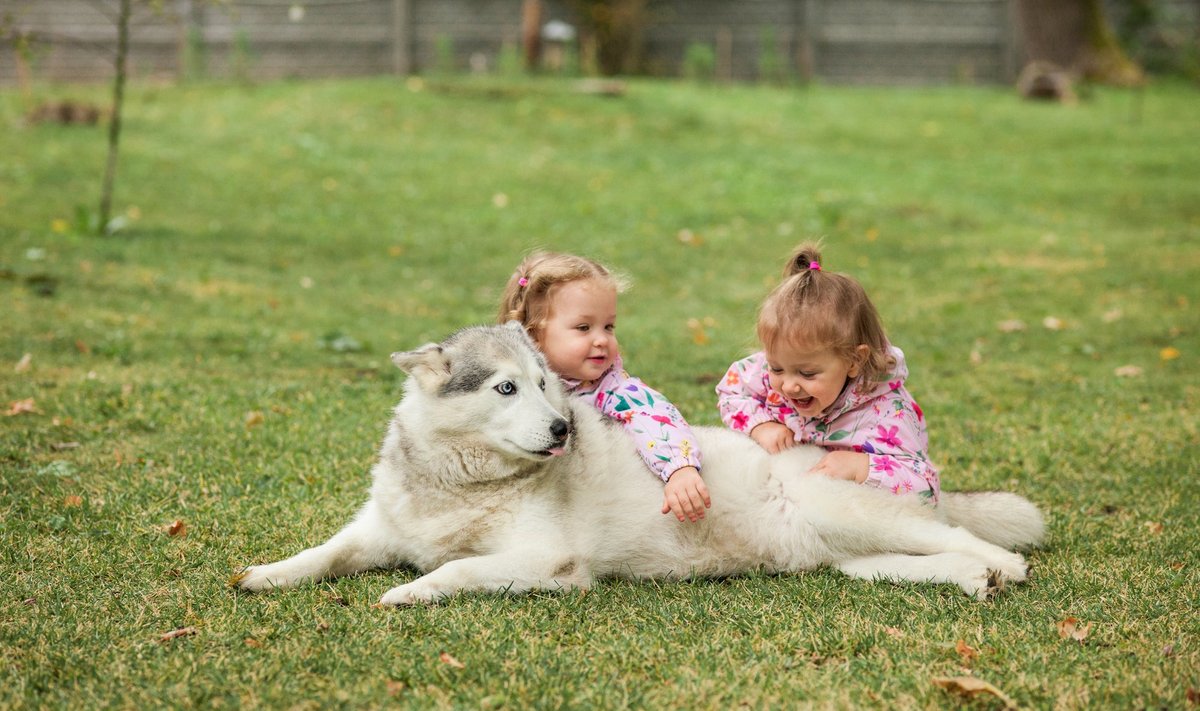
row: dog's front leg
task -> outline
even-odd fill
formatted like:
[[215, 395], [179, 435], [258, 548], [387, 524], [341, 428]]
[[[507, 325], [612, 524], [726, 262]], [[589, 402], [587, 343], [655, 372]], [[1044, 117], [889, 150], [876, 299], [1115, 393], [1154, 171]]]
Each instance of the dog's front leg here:
[[244, 589], [254, 591], [291, 587], [301, 583], [348, 575], [373, 568], [396, 564], [398, 555], [391, 545], [373, 502], [369, 502], [354, 520], [324, 544], [303, 551], [287, 559], [268, 564], [247, 567], [235, 580], [235, 584]]
[[437, 602], [461, 592], [486, 592], [515, 594], [537, 589], [554, 590], [585, 588], [590, 585], [591, 578], [582, 561], [571, 555], [548, 556], [544, 553], [533, 553], [526, 551], [513, 551], [495, 554], [465, 558], [451, 561], [407, 584], [393, 588], [383, 595], [380, 602], [385, 605], [407, 605]]

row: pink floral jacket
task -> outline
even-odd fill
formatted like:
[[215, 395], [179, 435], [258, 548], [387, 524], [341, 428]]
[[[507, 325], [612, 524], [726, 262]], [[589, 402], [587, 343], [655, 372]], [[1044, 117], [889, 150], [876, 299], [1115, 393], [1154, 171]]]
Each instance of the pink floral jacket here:
[[624, 371], [622, 362], [619, 356], [611, 367], [598, 379], [587, 381], [563, 380], [570, 394], [589, 400], [602, 413], [621, 422], [626, 432], [633, 438], [638, 453], [654, 473], [665, 482], [677, 470], [686, 466], [701, 467], [701, 458], [693, 432], [675, 406], [659, 393]]
[[861, 377], [847, 382], [840, 397], [820, 416], [809, 418], [798, 415], [789, 399], [771, 387], [765, 355], [761, 351], [733, 364], [716, 389], [720, 414], [727, 427], [749, 434], [756, 426], [765, 422], [780, 422], [794, 433], [797, 442], [815, 444], [830, 450], [841, 449], [867, 453], [869, 458], [867, 484], [902, 494], [914, 493], [935, 504], [941, 492], [938, 473], [927, 457], [928, 441], [922, 410], [903, 385], [908, 373], [902, 351], [892, 346], [889, 351], [897, 363], [892, 371], [876, 382], [867, 382]]

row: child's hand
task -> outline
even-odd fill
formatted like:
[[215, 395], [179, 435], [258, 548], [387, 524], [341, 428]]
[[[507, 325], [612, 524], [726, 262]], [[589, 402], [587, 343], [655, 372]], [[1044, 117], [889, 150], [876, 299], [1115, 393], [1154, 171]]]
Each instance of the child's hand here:
[[794, 433], [786, 425], [776, 422], [764, 422], [754, 427], [749, 436], [768, 452], [774, 454], [796, 445]]
[[835, 450], [827, 453], [813, 469], [812, 473], [821, 474], [830, 478], [854, 481], [858, 483], [864, 482], [868, 476], [869, 462], [869, 456], [865, 453], [843, 450]]
[[675, 471], [669, 478], [665, 486], [664, 502], [661, 510], [663, 514], [673, 513], [679, 521], [688, 520], [694, 522], [705, 517], [704, 509], [712, 505], [708, 490], [697, 469], [691, 466], [685, 466]]

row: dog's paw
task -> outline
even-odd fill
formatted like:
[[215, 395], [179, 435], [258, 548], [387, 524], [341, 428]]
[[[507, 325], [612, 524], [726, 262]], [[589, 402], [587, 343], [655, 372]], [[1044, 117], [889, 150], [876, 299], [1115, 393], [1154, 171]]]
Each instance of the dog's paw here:
[[1023, 556], [1017, 553], [1007, 552], [1004, 555], [989, 561], [989, 568], [1000, 580], [1001, 588], [1006, 583], [1017, 583], [1024, 582], [1028, 575], [1028, 565]]
[[381, 597], [379, 604], [385, 606], [409, 606], [419, 604], [426, 604], [438, 602], [444, 597], [435, 587], [415, 581], [414, 582], [392, 588]]
[[248, 566], [229, 579], [230, 586], [253, 592], [257, 592], [295, 586], [296, 581], [280, 568], [279, 564], [268, 564], [270, 565]]

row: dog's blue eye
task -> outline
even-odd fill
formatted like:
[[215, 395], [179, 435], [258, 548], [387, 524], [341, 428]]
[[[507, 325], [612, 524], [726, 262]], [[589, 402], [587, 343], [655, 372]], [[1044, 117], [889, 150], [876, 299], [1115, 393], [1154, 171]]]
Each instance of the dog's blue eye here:
[[503, 395], [513, 395], [517, 390], [516, 385], [510, 381], [503, 381], [494, 387], [494, 390]]

